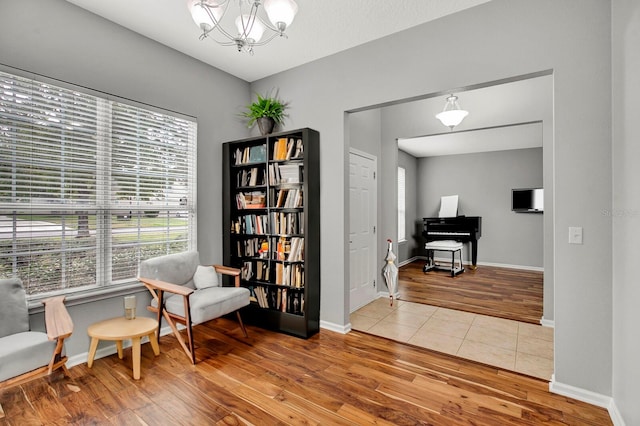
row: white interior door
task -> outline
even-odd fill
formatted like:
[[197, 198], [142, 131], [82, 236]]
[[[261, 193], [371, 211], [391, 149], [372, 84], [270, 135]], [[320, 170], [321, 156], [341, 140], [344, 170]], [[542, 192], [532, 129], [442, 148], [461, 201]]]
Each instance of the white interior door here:
[[352, 149], [350, 153], [349, 175], [350, 189], [350, 244], [349, 248], [350, 256], [350, 313], [374, 300], [377, 294], [376, 283], [376, 254], [377, 196], [377, 185], [376, 178], [377, 160], [374, 156]]

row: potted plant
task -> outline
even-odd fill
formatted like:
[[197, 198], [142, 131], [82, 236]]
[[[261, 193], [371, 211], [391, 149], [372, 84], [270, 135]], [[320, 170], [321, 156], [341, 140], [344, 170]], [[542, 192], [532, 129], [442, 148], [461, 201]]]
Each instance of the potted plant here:
[[285, 111], [287, 104], [278, 99], [277, 96], [272, 96], [268, 95], [262, 96], [257, 93], [257, 100], [246, 107], [247, 109], [242, 115], [248, 119], [247, 127], [251, 127], [257, 122], [259, 128], [262, 135], [266, 135], [272, 133], [275, 124], [282, 124], [286, 116]]

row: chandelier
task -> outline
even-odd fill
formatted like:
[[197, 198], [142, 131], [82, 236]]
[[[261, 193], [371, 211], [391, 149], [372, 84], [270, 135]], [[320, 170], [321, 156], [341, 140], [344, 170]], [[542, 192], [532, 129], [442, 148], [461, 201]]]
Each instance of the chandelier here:
[[457, 101], [458, 97], [453, 95], [453, 94], [446, 98], [446, 103], [443, 111], [435, 116], [438, 119], [446, 126], [448, 126], [452, 131], [455, 126], [459, 125], [468, 114], [468, 112], [460, 108]]
[[[225, 46], [236, 46], [239, 52], [243, 50], [253, 55], [253, 47], [267, 44], [277, 36], [286, 37], [285, 31], [291, 24], [298, 10], [295, 0], [187, 0], [188, 7], [194, 21], [202, 31], [199, 39], [211, 38], [219, 44]], [[235, 15], [235, 29], [224, 28], [223, 22], [227, 13]], [[268, 21], [258, 15], [261, 5], [268, 16]], [[216, 38], [213, 31], [216, 31], [221, 40]], [[268, 35], [263, 39], [264, 32]]]

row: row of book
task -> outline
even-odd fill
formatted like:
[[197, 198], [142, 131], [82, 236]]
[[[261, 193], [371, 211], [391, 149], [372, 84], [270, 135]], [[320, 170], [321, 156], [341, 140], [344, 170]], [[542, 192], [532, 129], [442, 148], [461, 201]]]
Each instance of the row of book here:
[[269, 228], [267, 214], [261, 215], [251, 214], [253, 215], [243, 215], [232, 221], [232, 227], [231, 232], [237, 234], [256, 234], [261, 235], [270, 233], [274, 233]]
[[285, 183], [300, 183], [303, 179], [303, 169], [302, 164], [298, 163], [292, 164], [285, 164], [271, 163], [269, 166], [269, 185], [275, 185]]
[[244, 261], [241, 270], [241, 279], [248, 281], [261, 281], [289, 287], [300, 288], [304, 287], [304, 265], [299, 263], [291, 264], [286, 264], [278, 262], [271, 262], [264, 260], [257, 260], [253, 261]]
[[270, 255], [269, 250], [269, 243], [267, 239], [255, 237], [242, 240], [239, 240], [236, 242], [237, 254], [240, 257], [254, 257], [269, 258]]
[[245, 209], [266, 208], [266, 193], [258, 191], [254, 191], [252, 192], [240, 192], [236, 194], [237, 209]]
[[269, 214], [257, 215], [259, 214], [244, 215], [240, 216], [232, 221], [231, 228], [231, 232], [235, 234], [255, 234], [259, 235], [272, 234], [304, 234], [304, 216], [303, 212], [270, 212]]
[[293, 237], [291, 238], [281, 237], [277, 240], [276, 247], [276, 260], [285, 260], [290, 262], [303, 261], [304, 259], [304, 237]]
[[269, 238], [261, 237], [253, 237], [236, 241], [236, 252], [238, 257], [255, 257], [274, 260], [290, 262], [302, 262], [304, 259], [304, 237], [273, 237]]
[[304, 295], [302, 291], [284, 288], [279, 288], [260, 286], [249, 286], [250, 294], [250, 300], [258, 304], [261, 308], [268, 309], [272, 309], [293, 314], [300, 315], [304, 315]]
[[271, 234], [304, 234], [304, 216], [303, 212], [292, 212], [288, 213], [282, 212], [270, 212], [269, 219]]
[[271, 159], [275, 161], [287, 160], [294, 159], [298, 159], [303, 157], [303, 144], [302, 139], [286, 138], [279, 138], [274, 142], [273, 147]]
[[270, 203], [271, 207], [282, 208], [297, 208], [303, 206], [303, 192], [302, 188], [285, 188], [276, 190], [275, 188], [270, 188]]
[[292, 287], [299, 288], [304, 287], [304, 266], [301, 264], [288, 264], [276, 263], [275, 266], [276, 271], [275, 278], [275, 284]]
[[235, 150], [234, 157], [234, 161], [235, 165], [239, 165], [256, 163], [265, 162], [267, 157], [266, 152], [266, 145], [262, 145], [252, 146], [245, 147], [244, 149], [239, 148]]
[[261, 185], [265, 185], [264, 168], [253, 167], [249, 169], [245, 169], [238, 171], [237, 175], [237, 179], [236, 186], [241, 187], [251, 187]]
[[[303, 158], [304, 150], [304, 145], [302, 139], [288, 138], [284, 137], [276, 139], [272, 146], [272, 150], [271, 159], [275, 161], [279, 161]], [[266, 162], [267, 156], [266, 145], [261, 145], [249, 146], [242, 148], [237, 148], [234, 154], [234, 165], [240, 165], [262, 163]]]
[[[271, 188], [269, 194], [270, 206], [276, 208], [298, 208], [303, 206], [303, 192], [302, 188], [285, 188], [279, 189]], [[265, 192], [259, 191], [243, 192], [245, 191], [236, 193], [236, 205], [237, 209], [247, 209], [266, 208], [266, 196]]]

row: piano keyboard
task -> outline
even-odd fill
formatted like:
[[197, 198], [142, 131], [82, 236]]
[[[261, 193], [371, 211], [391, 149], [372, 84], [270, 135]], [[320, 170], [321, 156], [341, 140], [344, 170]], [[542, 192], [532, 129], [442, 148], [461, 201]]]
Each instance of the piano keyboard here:
[[472, 235], [468, 232], [442, 232], [434, 231], [430, 231], [426, 234], [430, 235], [434, 235], [453, 236], [469, 236]]

